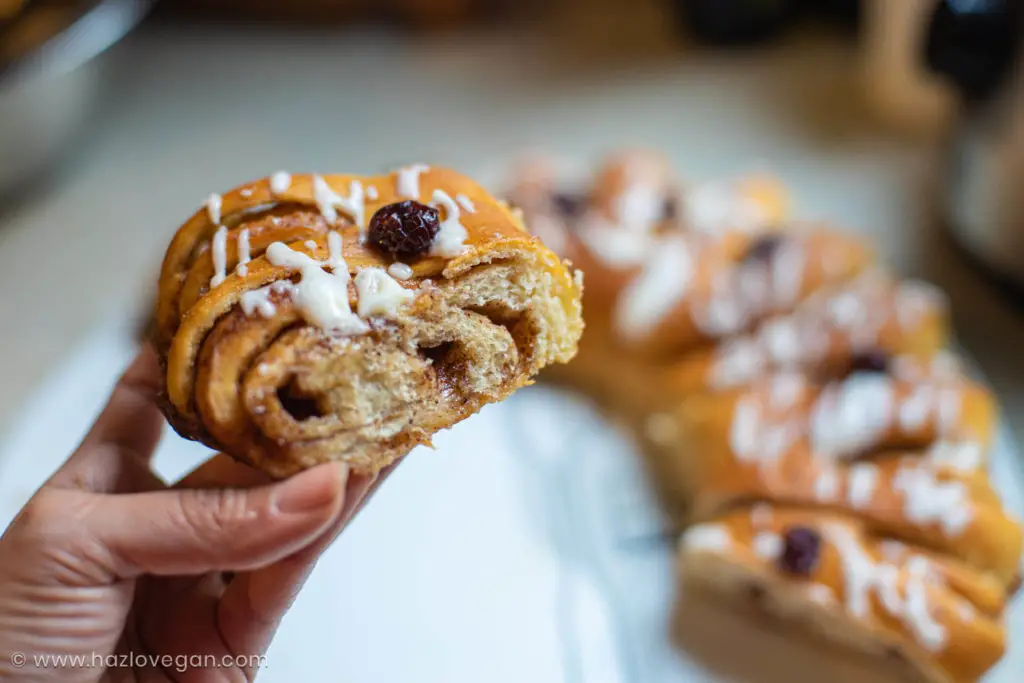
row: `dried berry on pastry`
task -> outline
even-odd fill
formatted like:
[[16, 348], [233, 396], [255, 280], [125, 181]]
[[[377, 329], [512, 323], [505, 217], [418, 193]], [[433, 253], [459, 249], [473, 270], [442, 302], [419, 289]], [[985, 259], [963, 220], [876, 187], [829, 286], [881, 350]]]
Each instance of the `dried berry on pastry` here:
[[587, 273], [587, 329], [575, 360], [552, 375], [594, 396], [634, 426], [654, 485], [672, 518], [684, 531], [679, 564], [685, 584], [717, 594], [734, 604], [898, 665], [898, 675], [935, 683], [975, 681], [1001, 657], [1007, 641], [1002, 619], [1008, 597], [1019, 583], [1024, 534], [1019, 521], [1007, 513], [986, 473], [987, 453], [996, 425], [996, 404], [987, 389], [969, 378], [948, 350], [949, 315], [944, 294], [924, 283], [894, 278], [879, 269], [865, 243], [820, 225], [804, 224], [787, 218], [785, 194], [774, 180], [758, 177], [701, 186], [683, 186], [659, 155], [629, 152], [612, 157], [564, 202], [565, 188], [550, 160], [519, 168], [511, 193], [529, 221], [555, 235], [559, 250]]
[[1006, 629], [1002, 619], [1006, 604], [1006, 591], [989, 576], [960, 561], [924, 549], [912, 548], [873, 534], [854, 516], [760, 503], [752, 508], [733, 511], [715, 520], [690, 527], [680, 542], [680, 567], [687, 590], [710, 592], [741, 612], [756, 612], [759, 618], [771, 617], [811, 638], [834, 642], [891, 663], [896, 674], [931, 683], [957, 683], [977, 680], [1001, 658], [1006, 646]]
[[[582, 209], [576, 201], [570, 213], [559, 208], [563, 192], [551, 162], [519, 166], [509, 195], [531, 224], [556, 235], [561, 252], [589, 276], [585, 304], [589, 326], [576, 361], [552, 374], [596, 395], [617, 409], [643, 413], [674, 402], [693, 391], [746, 383], [756, 374], [799, 361], [790, 357], [801, 351], [817, 354], [804, 363], [840, 362], [845, 369], [851, 354], [862, 351], [870, 331], [893, 339], [891, 352], [903, 352], [902, 338], [878, 318], [882, 311], [908, 311], [911, 306], [894, 300], [904, 292], [879, 275], [867, 276], [874, 257], [862, 241], [820, 225], [795, 222], [786, 217], [786, 194], [775, 180], [756, 175], [732, 181], [684, 186], [660, 157], [639, 152], [617, 154], [598, 169], [586, 190], [573, 189], [573, 196], [583, 198]], [[831, 344], [837, 348], [791, 349], [793, 334], [816, 335], [810, 342]], [[926, 318], [934, 307], [943, 315], [942, 301], [924, 303]], [[634, 386], [620, 382], [625, 375], [644, 378]], [[806, 312], [789, 324], [785, 319], [799, 310]], [[910, 314], [909, 327], [925, 326]], [[844, 336], [858, 338], [844, 344]]]
[[277, 174], [215, 196], [180, 228], [168, 249], [162, 269], [154, 339], [166, 367], [166, 414], [178, 431], [280, 477], [327, 460], [343, 460], [360, 471], [376, 471], [444, 429], [528, 383], [542, 367], [572, 359], [582, 330], [580, 277], [528, 232], [514, 213], [467, 178], [447, 170], [414, 165], [383, 176]]

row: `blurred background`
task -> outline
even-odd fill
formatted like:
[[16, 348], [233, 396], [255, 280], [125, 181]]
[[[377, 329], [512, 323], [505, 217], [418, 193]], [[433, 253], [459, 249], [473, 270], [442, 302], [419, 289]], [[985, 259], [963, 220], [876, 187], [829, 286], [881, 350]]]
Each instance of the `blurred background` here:
[[587, 164], [607, 150], [631, 144], [660, 148], [694, 180], [766, 167], [779, 174], [794, 192], [798, 215], [827, 218], [878, 238], [888, 259], [905, 274], [929, 277], [950, 290], [962, 341], [987, 371], [1018, 434], [1024, 433], [1024, 360], [1017, 359], [1024, 323], [1002, 291], [1024, 281], [1024, 230], [1017, 220], [1018, 135], [1017, 56], [1021, 3], [1008, 0], [127, 0], [0, 0], [0, 342], [0, 430], [8, 426], [23, 398], [90, 328], [113, 315], [132, 315], [143, 307], [167, 238], [206, 196], [276, 170], [373, 172], [411, 161], [451, 165], [496, 186], [509, 155], [539, 146]]
[[[700, 181], [758, 169], [774, 171], [794, 194], [795, 214], [869, 234], [898, 272], [935, 281], [950, 293], [959, 340], [994, 385], [1016, 440], [1024, 439], [1024, 238], [1022, 105], [1018, 51], [1023, 3], [1009, 0], [288, 0], [0, 0], [0, 439], [19, 428], [24, 405], [49, 375], [99, 326], [137, 325], [145, 316], [165, 246], [176, 227], [210, 195], [275, 171], [372, 173], [415, 161], [458, 168], [500, 191], [506, 164], [524, 150], [542, 148], [585, 165], [622, 146], [653, 147], [666, 153], [685, 177]], [[614, 680], [603, 664], [578, 680]], [[59, 409], [74, 412], [74, 394]]]

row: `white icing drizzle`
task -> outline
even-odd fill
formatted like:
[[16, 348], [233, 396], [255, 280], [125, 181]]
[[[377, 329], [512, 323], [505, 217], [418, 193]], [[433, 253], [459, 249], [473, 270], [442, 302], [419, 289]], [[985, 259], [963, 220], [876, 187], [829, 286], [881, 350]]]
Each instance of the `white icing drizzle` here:
[[734, 411], [729, 437], [730, 447], [737, 460], [744, 463], [754, 463], [763, 466], [777, 462], [800, 438], [802, 431], [797, 421], [789, 420], [773, 424], [763, 420], [758, 397], [754, 395], [746, 395], [739, 400]]
[[366, 226], [364, 225], [365, 201], [363, 187], [360, 181], [354, 179], [350, 182], [349, 197], [342, 197], [335, 192], [320, 175], [313, 175], [314, 197], [320, 212], [331, 224], [336, 223], [338, 218], [337, 209], [340, 208], [347, 212], [359, 230], [361, 242], [365, 239]]
[[843, 569], [846, 608], [853, 616], [863, 619], [869, 617], [871, 606], [870, 593], [876, 591], [885, 609], [895, 617], [901, 619], [924, 647], [937, 651], [945, 644], [948, 636], [945, 628], [933, 618], [927, 599], [927, 585], [931, 578], [926, 559], [915, 556], [906, 562], [905, 599], [901, 599], [898, 588], [900, 576], [899, 569], [892, 564], [878, 563], [864, 550], [851, 531], [839, 524], [832, 523], [825, 528], [828, 538], [838, 552]]
[[625, 340], [636, 341], [653, 331], [665, 316], [685, 297], [694, 275], [695, 265], [689, 244], [680, 237], [665, 238], [652, 253], [642, 272], [627, 285], [618, 298], [614, 315], [617, 330]]
[[314, 198], [320, 212], [328, 221], [329, 223], [333, 224], [337, 221], [338, 217], [336, 206], [341, 200], [341, 196], [334, 192], [322, 177], [314, 174], [313, 179]]
[[806, 268], [806, 254], [803, 243], [797, 239], [784, 239], [772, 256], [770, 265], [771, 271], [771, 284], [770, 291], [775, 309], [780, 310], [792, 307], [798, 300], [803, 289], [804, 275]]
[[905, 557], [908, 549], [906, 545], [898, 541], [887, 539], [880, 542], [879, 547], [883, 557], [887, 561], [894, 564], [900, 563]]
[[577, 233], [589, 252], [610, 268], [618, 270], [631, 268], [642, 264], [653, 251], [656, 243], [648, 234], [631, 234], [612, 225], [592, 211], [581, 220]]
[[965, 622], [970, 622], [976, 617], [977, 613], [973, 605], [963, 598], [957, 597], [955, 603], [955, 609], [959, 618]]
[[879, 442], [891, 425], [894, 405], [894, 392], [890, 377], [873, 373], [854, 373], [845, 380], [828, 386], [821, 394], [814, 408], [811, 423], [811, 441], [814, 454], [834, 458], [848, 458], [859, 454]]
[[395, 262], [390, 265], [387, 270], [388, 274], [397, 280], [407, 280], [413, 277], [414, 271], [409, 265], [401, 262]]
[[241, 189], [239, 193], [241, 197], [247, 198], [251, 197], [254, 191], [252, 187], [248, 187]]
[[773, 410], [781, 412], [788, 410], [796, 404], [807, 385], [804, 376], [797, 373], [779, 373], [772, 376], [769, 387], [769, 404]]
[[376, 267], [368, 267], [360, 270], [354, 280], [358, 296], [357, 314], [363, 318], [374, 316], [390, 319], [396, 318], [401, 305], [413, 299], [415, 293], [404, 288], [382, 268]]
[[839, 488], [839, 478], [837, 470], [831, 464], [823, 463], [821, 471], [817, 475], [814, 486], [814, 494], [816, 499], [821, 502], [831, 502], [837, 499]]
[[932, 616], [928, 602], [926, 586], [930, 577], [930, 568], [927, 560], [920, 556], [912, 556], [905, 565], [908, 576], [905, 586], [905, 619], [908, 626], [914, 631], [917, 638], [928, 650], [937, 651], [945, 645], [948, 636], [947, 629]]
[[937, 472], [927, 466], [909, 466], [899, 469], [893, 481], [893, 489], [904, 493], [904, 513], [907, 519], [916, 524], [938, 523], [946, 534], [957, 537], [964, 532], [973, 518], [968, 489], [964, 483], [959, 481], [940, 481]]
[[930, 415], [934, 401], [934, 388], [926, 383], [914, 388], [910, 395], [899, 405], [898, 416], [898, 421], [901, 429], [906, 432], [913, 433], [924, 428]]
[[[698, 328], [709, 337], [723, 337], [741, 330], [752, 316], [753, 309], [762, 307], [756, 303], [749, 301], [743, 291], [749, 291], [758, 297], [764, 297], [764, 288], [745, 284], [757, 275], [757, 271], [730, 270], [726, 269], [719, 271], [712, 276], [709, 298], [705, 301], [694, 301], [691, 307], [691, 315]], [[745, 277], [747, 271], [753, 275]]]
[[756, 534], [753, 540], [753, 548], [756, 554], [761, 558], [767, 561], [774, 561], [780, 556], [783, 550], [783, 542], [780, 536], [774, 532], [767, 531]]
[[730, 183], [708, 183], [692, 188], [687, 194], [683, 207], [688, 227], [696, 232], [711, 236], [718, 236], [728, 230], [737, 230], [749, 234], [755, 233], [766, 228], [766, 218], [764, 212], [758, 204], [740, 192]]
[[895, 294], [895, 309], [898, 322], [904, 328], [910, 328], [918, 326], [924, 317], [930, 313], [942, 310], [946, 307], [946, 298], [944, 293], [933, 285], [920, 281], [907, 280], [901, 283]]
[[768, 322], [760, 329], [760, 337], [769, 357], [777, 364], [786, 367], [797, 367], [805, 356], [806, 350], [797, 320], [793, 318], [779, 318]]
[[211, 289], [216, 287], [223, 283], [226, 278], [226, 264], [227, 260], [226, 249], [228, 230], [226, 226], [220, 226], [215, 233], [212, 242], [212, 259], [214, 267], [214, 273], [209, 284]]
[[953, 386], [942, 387], [933, 383], [923, 383], [915, 387], [911, 393], [899, 406], [898, 419], [900, 427], [907, 432], [917, 432], [925, 428], [930, 418], [934, 419], [935, 426], [940, 436], [948, 437], [956, 434], [961, 416], [962, 398], [960, 390]]
[[242, 228], [239, 233], [237, 239], [238, 259], [238, 263], [235, 270], [236, 274], [242, 277], [246, 276], [248, 272], [248, 264], [251, 258], [250, 253], [250, 234], [248, 228]]
[[716, 552], [727, 552], [733, 543], [728, 530], [724, 525], [709, 523], [693, 525], [684, 533], [681, 539], [681, 544], [684, 549], [689, 550]]
[[944, 436], [952, 434], [956, 432], [960, 420], [962, 404], [962, 398], [959, 390], [952, 388], [947, 388], [940, 391], [937, 402], [937, 425], [939, 434]]
[[941, 440], [932, 444], [926, 452], [925, 457], [928, 463], [938, 467], [949, 467], [961, 472], [972, 472], [981, 467], [984, 457], [984, 449], [980, 443], [973, 441], [951, 441]]
[[[301, 276], [291, 292], [292, 298], [299, 311], [308, 322], [319, 327], [330, 335], [347, 336], [365, 333], [370, 329], [351, 309], [349, 301], [348, 284], [351, 279], [340, 249], [340, 235], [333, 231], [329, 236], [330, 259], [322, 263], [301, 252], [295, 251], [282, 242], [271, 243], [266, 252], [267, 261], [276, 266], [297, 270]], [[324, 271], [322, 266], [331, 267], [331, 272]]]
[[243, 293], [240, 303], [243, 311], [248, 317], [256, 313], [265, 318], [273, 318], [277, 312], [277, 307], [271, 299], [271, 294], [283, 294], [291, 296], [295, 287], [289, 280], [275, 282], [260, 288]]
[[292, 179], [290, 173], [283, 171], [277, 171], [270, 176], [270, 185], [271, 191], [275, 194], [280, 194], [286, 192], [291, 185]]
[[318, 244], [315, 240], [309, 239], [304, 242], [304, 246], [306, 246], [309, 250], [314, 251], [318, 248]]
[[444, 209], [446, 215], [441, 224], [430, 251], [430, 254], [445, 257], [453, 257], [462, 253], [467, 249], [465, 242], [468, 236], [467, 230], [460, 222], [461, 213], [458, 206], [444, 190], [436, 189], [433, 194], [432, 203], [436, 206]]
[[372, 201], [376, 201], [379, 197], [378, 191], [376, 187], [372, 185], [366, 186], [366, 198]]
[[209, 219], [215, 225], [221, 223], [222, 196], [213, 192], [206, 200], [205, 205]]
[[763, 373], [767, 366], [767, 359], [756, 339], [744, 336], [729, 338], [718, 346], [710, 369], [708, 382], [712, 388], [721, 390], [745, 384]]
[[876, 466], [870, 463], [859, 463], [850, 468], [848, 484], [848, 499], [854, 508], [866, 508], [870, 503], [878, 482], [878, 471]]
[[927, 366], [923, 366], [920, 360], [912, 356], [898, 356], [892, 360], [892, 374], [899, 379], [910, 382], [919, 382], [929, 380], [942, 384], [957, 382], [963, 374], [960, 362], [954, 353], [947, 350], [942, 350], [934, 354]]
[[463, 209], [469, 213], [473, 213], [476, 212], [476, 208], [474, 204], [470, 198], [464, 194], [456, 194], [455, 200]]
[[420, 187], [419, 183], [421, 174], [430, 170], [428, 165], [420, 164], [414, 164], [412, 165], [400, 168], [396, 172], [396, 194], [400, 196], [418, 200], [420, 196]]
[[614, 205], [616, 216], [622, 227], [633, 233], [645, 233], [650, 231], [657, 223], [661, 217], [663, 209], [663, 197], [657, 186], [647, 182], [633, 181], [614, 201]]
[[771, 525], [773, 517], [771, 507], [763, 503], [757, 503], [751, 509], [751, 524], [756, 529], [767, 527]]
[[835, 596], [831, 588], [825, 584], [817, 583], [810, 583], [807, 587], [808, 598], [815, 603], [824, 606], [832, 605], [835, 601]]

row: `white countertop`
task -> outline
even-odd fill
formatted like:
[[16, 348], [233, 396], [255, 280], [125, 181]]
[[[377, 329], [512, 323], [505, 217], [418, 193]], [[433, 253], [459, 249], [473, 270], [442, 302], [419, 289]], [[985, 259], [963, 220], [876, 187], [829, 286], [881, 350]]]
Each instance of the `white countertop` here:
[[861, 122], [850, 46], [822, 37], [806, 37], [784, 45], [746, 54], [696, 55], [617, 26], [621, 50], [610, 48], [599, 25], [586, 40], [569, 41], [557, 31], [529, 43], [504, 33], [420, 38], [336, 30], [311, 33], [178, 25], [145, 27], [104, 57], [109, 77], [102, 107], [82, 146], [47, 186], [0, 212], [0, 427], [9, 428], [25, 396], [91, 328], [121, 311], [132, 316], [144, 306], [168, 237], [207, 195], [279, 169], [369, 172], [414, 160], [449, 165], [492, 180], [503, 159], [525, 146], [541, 145], [585, 159], [622, 144], [661, 146], [690, 177], [703, 178], [758, 167], [774, 168], [792, 188], [800, 215], [827, 218], [878, 237], [887, 259], [903, 272], [930, 277], [950, 290], [960, 338], [994, 382], [1016, 436], [1024, 437], [1024, 316], [1005, 307], [922, 220], [921, 187], [939, 157], [928, 143], [887, 139]]

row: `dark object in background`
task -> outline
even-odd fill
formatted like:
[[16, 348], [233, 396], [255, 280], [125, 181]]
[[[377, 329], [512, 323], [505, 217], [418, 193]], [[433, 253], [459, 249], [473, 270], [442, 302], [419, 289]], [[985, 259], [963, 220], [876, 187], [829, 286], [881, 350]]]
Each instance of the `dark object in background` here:
[[777, 38], [793, 25], [803, 20], [822, 21], [856, 33], [860, 25], [862, 0], [668, 0], [674, 3], [680, 28], [700, 42], [717, 47], [734, 47], [761, 44]]
[[851, 31], [855, 33], [859, 30], [862, 17], [862, 0], [800, 0], [800, 8], [802, 15], [809, 18], [820, 19], [829, 23]]
[[164, 0], [159, 7], [162, 14], [208, 17], [233, 21], [320, 23], [328, 22], [338, 24], [366, 21], [378, 21], [417, 27], [441, 27], [457, 25], [467, 21], [492, 16], [519, 4], [512, 0], [199, 0]]
[[672, 0], [676, 3], [677, 16], [683, 29], [699, 41], [709, 45], [733, 47], [763, 43], [780, 35], [794, 19], [797, 6], [795, 0]]
[[948, 81], [960, 96], [961, 106], [948, 151], [946, 186], [939, 189], [946, 225], [957, 245], [967, 253], [972, 264], [1020, 303], [1024, 303], [1024, 194], [1019, 189], [1024, 170], [1024, 74], [1020, 48], [1024, 18], [1024, 0], [940, 0], [927, 26], [921, 57], [926, 65]]
[[927, 66], [952, 82], [965, 100], [974, 101], [985, 99], [1004, 81], [1012, 67], [1019, 40], [1022, 15], [1022, 2], [1015, 0], [939, 0], [928, 27], [924, 55]]

